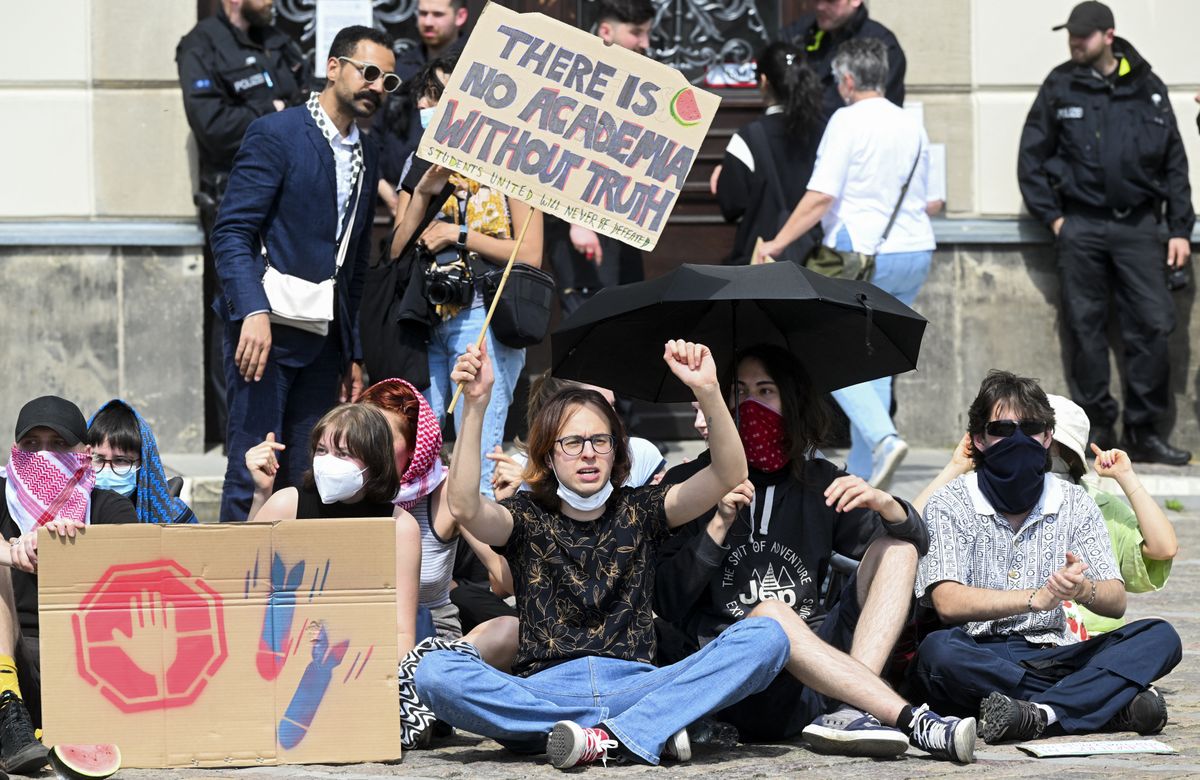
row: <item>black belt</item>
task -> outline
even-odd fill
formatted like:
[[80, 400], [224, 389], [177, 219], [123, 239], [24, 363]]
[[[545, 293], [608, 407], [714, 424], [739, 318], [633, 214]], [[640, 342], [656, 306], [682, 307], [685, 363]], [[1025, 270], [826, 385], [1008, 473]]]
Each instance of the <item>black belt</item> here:
[[1154, 215], [1157, 220], [1158, 211], [1153, 202], [1147, 202], [1131, 208], [1116, 208], [1102, 207], [1076, 202], [1066, 202], [1064, 206], [1064, 215], [1069, 216], [1073, 215], [1088, 217], [1100, 220], [1137, 221], [1148, 215]]

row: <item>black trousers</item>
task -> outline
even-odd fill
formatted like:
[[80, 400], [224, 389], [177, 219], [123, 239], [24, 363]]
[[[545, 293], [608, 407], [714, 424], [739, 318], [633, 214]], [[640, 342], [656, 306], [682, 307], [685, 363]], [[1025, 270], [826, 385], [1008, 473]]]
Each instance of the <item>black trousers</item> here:
[[1115, 425], [1119, 415], [1118, 404], [1109, 391], [1110, 373], [1106, 331], [1110, 294], [1114, 297], [1124, 349], [1124, 422], [1126, 426], [1153, 426], [1165, 417], [1170, 403], [1168, 339], [1175, 326], [1174, 305], [1166, 285], [1166, 249], [1153, 214], [1148, 211], [1125, 219], [1107, 218], [1068, 212], [1057, 240], [1057, 259], [1060, 276], [1064, 320], [1069, 336], [1070, 369], [1074, 399], [1085, 411], [1094, 427]]

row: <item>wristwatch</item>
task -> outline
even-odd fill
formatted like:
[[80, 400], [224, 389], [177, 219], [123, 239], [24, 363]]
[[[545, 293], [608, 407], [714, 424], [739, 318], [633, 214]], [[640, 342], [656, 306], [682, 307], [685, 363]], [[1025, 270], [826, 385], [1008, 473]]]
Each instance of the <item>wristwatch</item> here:
[[457, 243], [457, 247], [461, 250], [466, 250], [467, 237], [469, 230], [466, 224], [464, 223], [459, 225], [459, 234]]

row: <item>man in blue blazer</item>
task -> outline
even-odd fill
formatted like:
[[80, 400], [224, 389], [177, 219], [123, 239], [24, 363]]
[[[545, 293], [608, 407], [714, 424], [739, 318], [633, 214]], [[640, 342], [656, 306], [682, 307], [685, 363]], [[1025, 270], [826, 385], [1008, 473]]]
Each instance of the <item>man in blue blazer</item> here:
[[246, 451], [270, 434], [290, 447], [281, 453], [276, 487], [299, 484], [309, 466], [308, 439], [315, 421], [338, 400], [352, 400], [362, 388], [358, 312], [369, 254], [372, 217], [375, 209], [378, 154], [373, 142], [359, 132], [355, 121], [369, 118], [398, 86], [390, 35], [371, 28], [354, 26], [339, 31], [330, 48], [325, 88], [302, 105], [262, 117], [251, 124], [237, 155], [211, 239], [221, 291], [212, 305], [224, 322], [224, 358], [229, 405], [228, 460], [220, 511], [221, 521], [246, 520], [254, 487], [244, 461]]

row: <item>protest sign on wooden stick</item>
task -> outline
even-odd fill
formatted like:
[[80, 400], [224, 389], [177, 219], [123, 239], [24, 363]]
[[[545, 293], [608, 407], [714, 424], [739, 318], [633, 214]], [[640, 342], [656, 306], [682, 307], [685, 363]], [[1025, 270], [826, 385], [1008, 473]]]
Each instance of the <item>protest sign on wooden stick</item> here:
[[632, 51], [608, 44], [592, 34], [537, 13], [519, 13], [490, 2], [480, 16], [417, 149], [418, 156], [531, 205], [535, 209], [647, 251], [655, 248], [718, 108], [721, 99], [690, 84], [680, 72]]

